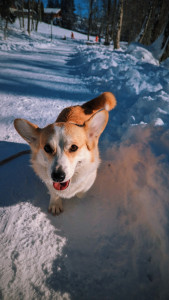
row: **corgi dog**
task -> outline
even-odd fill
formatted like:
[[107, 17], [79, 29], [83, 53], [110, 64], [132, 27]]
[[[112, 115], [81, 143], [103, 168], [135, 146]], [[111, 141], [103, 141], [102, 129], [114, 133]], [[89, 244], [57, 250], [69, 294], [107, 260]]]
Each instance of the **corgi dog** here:
[[105, 128], [108, 121], [108, 111], [112, 110], [116, 105], [116, 100], [113, 94], [109, 92], [105, 92], [96, 98], [80, 106], [79, 105], [65, 108], [59, 115], [54, 123], [42, 128], [24, 119], [14, 119], [14, 127], [21, 136], [31, 146], [31, 163], [35, 172], [42, 180], [46, 185], [50, 194], [50, 198], [49, 211], [54, 214], [58, 214], [63, 211], [62, 202], [61, 198], [70, 198], [74, 196], [81, 197], [84, 193], [90, 189], [94, 182], [96, 177], [98, 167], [100, 162], [98, 146], [99, 137]]

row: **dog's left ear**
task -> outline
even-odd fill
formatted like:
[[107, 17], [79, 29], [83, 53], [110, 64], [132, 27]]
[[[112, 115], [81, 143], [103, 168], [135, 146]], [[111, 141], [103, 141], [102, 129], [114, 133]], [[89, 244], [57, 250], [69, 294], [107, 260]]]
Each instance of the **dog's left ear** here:
[[87, 133], [87, 135], [89, 142], [91, 142], [95, 139], [99, 140], [98, 139], [105, 128], [107, 124], [109, 115], [107, 111], [106, 110], [102, 110], [92, 115], [92, 117], [84, 123], [85, 129]]

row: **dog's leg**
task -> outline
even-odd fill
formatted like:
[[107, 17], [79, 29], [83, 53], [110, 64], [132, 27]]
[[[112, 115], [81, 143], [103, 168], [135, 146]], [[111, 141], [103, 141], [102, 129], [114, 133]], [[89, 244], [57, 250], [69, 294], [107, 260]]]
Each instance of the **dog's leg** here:
[[55, 191], [51, 185], [47, 185], [47, 187], [49, 191], [50, 196], [50, 200], [49, 204], [48, 211], [54, 215], [59, 215], [62, 211], [63, 213], [63, 210], [62, 199], [57, 195]]
[[54, 196], [56, 197], [51, 196], [48, 210], [54, 215], [57, 215], [61, 213], [62, 211], [63, 213], [63, 209], [62, 200], [59, 196]]

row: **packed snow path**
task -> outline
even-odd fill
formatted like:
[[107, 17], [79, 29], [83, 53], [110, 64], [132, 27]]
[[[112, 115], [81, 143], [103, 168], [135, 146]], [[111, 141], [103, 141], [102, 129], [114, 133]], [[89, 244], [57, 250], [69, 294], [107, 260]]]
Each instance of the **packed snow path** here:
[[65, 107], [86, 99], [89, 93], [81, 80], [73, 74], [73, 65], [69, 65], [70, 58], [75, 52], [75, 45], [66, 43], [58, 43], [53, 45], [48, 49], [39, 48], [39, 44], [37, 47], [32, 47], [31, 51], [26, 50], [24, 51], [19, 47], [10, 53], [3, 51], [0, 59], [1, 75], [1, 121], [5, 120], [3, 131], [1, 127], [2, 138], [5, 140], [9, 139], [9, 131], [12, 127], [11, 120], [18, 116], [19, 117], [28, 118], [36, 122], [40, 122], [39, 126], [44, 126], [49, 123], [55, 121], [57, 114]]
[[85, 46], [83, 41], [63, 41], [57, 39], [51, 43], [47, 41], [45, 35], [36, 35], [29, 41], [2, 43], [0, 54], [0, 87], [1, 91], [0, 112], [0, 159], [23, 149], [28, 148], [13, 129], [13, 119], [17, 117], [25, 118], [42, 126], [54, 121], [57, 115], [64, 107], [86, 101], [107, 90], [114, 92], [117, 97], [118, 105], [116, 110], [110, 114], [109, 123], [100, 143], [102, 160], [97, 179], [94, 185], [84, 198], [80, 200], [76, 198], [64, 201], [64, 213], [57, 217], [50, 216], [47, 211], [49, 196], [45, 187], [35, 175], [29, 165], [29, 156], [21, 157], [0, 168], [0, 299], [32, 299], [113, 300], [146, 300], [167, 299], [169, 294], [168, 280], [169, 276], [169, 212], [168, 153], [169, 147], [168, 96], [169, 92], [167, 84], [168, 76], [168, 69], [158, 66], [151, 53], [144, 49], [121, 49], [121, 51], [112, 53], [112, 49]]

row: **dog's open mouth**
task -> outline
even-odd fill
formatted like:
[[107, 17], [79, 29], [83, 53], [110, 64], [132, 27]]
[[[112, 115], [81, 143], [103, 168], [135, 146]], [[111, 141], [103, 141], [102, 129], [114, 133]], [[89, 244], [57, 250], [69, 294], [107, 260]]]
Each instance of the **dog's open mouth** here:
[[53, 182], [53, 187], [57, 190], [64, 190], [68, 188], [70, 181], [69, 179], [68, 181], [64, 182]]

